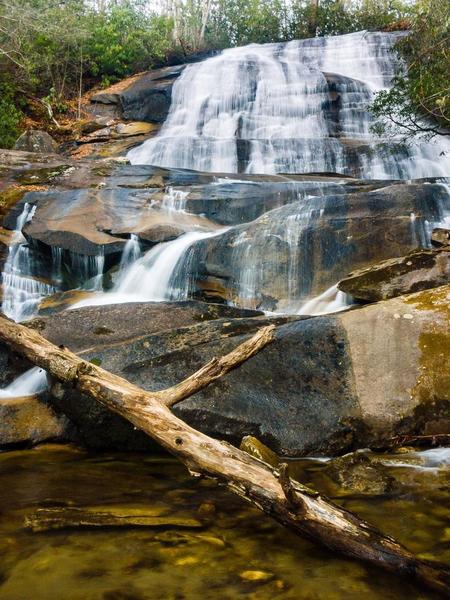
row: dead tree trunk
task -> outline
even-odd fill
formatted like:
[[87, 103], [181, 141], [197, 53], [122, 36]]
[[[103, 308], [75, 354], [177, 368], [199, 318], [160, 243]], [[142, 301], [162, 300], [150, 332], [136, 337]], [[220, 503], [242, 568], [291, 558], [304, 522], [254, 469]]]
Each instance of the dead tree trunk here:
[[214, 359], [194, 374], [177, 385], [158, 392], [147, 392], [125, 380], [81, 359], [65, 348], [58, 348], [35, 331], [15, 323], [4, 317], [0, 317], [0, 340], [42, 368], [63, 384], [73, 386], [124, 417], [159, 443], [186, 465], [192, 475], [212, 478], [295, 532], [323, 544], [333, 551], [377, 565], [389, 571], [402, 574], [444, 594], [449, 593], [449, 572], [443, 568], [420, 560], [393, 539], [384, 535], [355, 515], [334, 504], [319, 494], [290, 479], [285, 464], [277, 470], [224, 442], [213, 439], [190, 427], [170, 411], [169, 407], [199, 391], [258, 352], [274, 339], [274, 326], [264, 327], [254, 336], [220, 359]]

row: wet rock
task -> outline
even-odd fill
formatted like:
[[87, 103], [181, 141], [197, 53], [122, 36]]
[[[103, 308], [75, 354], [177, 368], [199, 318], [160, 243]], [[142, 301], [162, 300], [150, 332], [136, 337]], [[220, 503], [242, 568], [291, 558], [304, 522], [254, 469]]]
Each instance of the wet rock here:
[[123, 343], [128, 344], [141, 339], [145, 342], [146, 338], [159, 332], [168, 332], [221, 320], [236, 320], [262, 316], [263, 313], [221, 305], [190, 301], [172, 303], [168, 302], [140, 303], [83, 308], [58, 313], [46, 318], [37, 318], [27, 323], [28, 326], [38, 331], [57, 345], [63, 344], [75, 352], [82, 352], [93, 346], [98, 350]]
[[444, 285], [450, 282], [450, 246], [434, 250], [420, 250], [412, 252], [404, 257], [387, 260], [368, 268], [354, 272], [339, 282], [338, 288], [342, 291], [361, 301], [373, 302]]
[[328, 463], [325, 469], [325, 473], [336, 484], [337, 488], [333, 492], [339, 494], [342, 492], [360, 495], [365, 495], [374, 496], [387, 494], [394, 491], [396, 483], [395, 479], [387, 473], [381, 464], [371, 460], [369, 455], [363, 451], [359, 451], [334, 459]]
[[264, 214], [250, 223], [234, 227], [217, 236], [200, 241], [196, 247], [197, 279], [200, 296], [203, 283], [211, 278], [222, 280], [226, 300], [241, 305], [268, 310], [295, 310], [299, 300], [319, 295], [355, 268], [365, 268], [382, 260], [402, 256], [415, 249], [428, 246], [427, 222], [439, 221], [449, 200], [445, 189], [440, 184], [399, 184], [368, 192], [363, 191], [347, 194], [331, 195], [293, 202]]
[[44, 131], [30, 129], [23, 133], [17, 140], [14, 146], [14, 150], [18, 150], [44, 154], [49, 154], [58, 152], [58, 145], [48, 133]]
[[161, 511], [142, 508], [119, 506], [104, 506], [100, 507], [67, 507], [43, 508], [39, 509], [33, 514], [26, 517], [24, 526], [34, 532], [40, 532], [59, 529], [81, 528], [126, 527], [168, 528], [172, 527], [194, 529], [203, 527], [201, 521], [183, 516], [158, 514]]
[[0, 400], [0, 447], [22, 444], [32, 445], [50, 440], [57, 440], [62, 441], [70, 439], [72, 434], [70, 423], [64, 415], [58, 413], [47, 403], [37, 397], [31, 396], [29, 397]]
[[[382, 302], [340, 314], [313, 318], [252, 316], [251, 312], [233, 313], [230, 308], [195, 303], [135, 305], [132, 312], [127, 305], [85, 308], [36, 320], [30, 324], [56, 344], [63, 343], [86, 358], [146, 389], [158, 390], [175, 384], [198, 369], [213, 357], [227, 353], [265, 324], [272, 322], [277, 325], [275, 341], [242, 366], [199, 393], [176, 406], [174, 410], [191, 425], [210, 435], [239, 444], [244, 436], [252, 435], [280, 456], [301, 456], [307, 454], [338, 454], [360, 447], [390, 447], [399, 436], [450, 433], [450, 332], [448, 328], [450, 285]], [[144, 448], [147, 438], [92, 400], [58, 384], [52, 388], [52, 403], [76, 424], [83, 442], [94, 447]], [[109, 330], [103, 336], [95, 333], [99, 326]]]
[[442, 228], [434, 228], [432, 232], [431, 239], [431, 243], [435, 246], [450, 246], [450, 229]]

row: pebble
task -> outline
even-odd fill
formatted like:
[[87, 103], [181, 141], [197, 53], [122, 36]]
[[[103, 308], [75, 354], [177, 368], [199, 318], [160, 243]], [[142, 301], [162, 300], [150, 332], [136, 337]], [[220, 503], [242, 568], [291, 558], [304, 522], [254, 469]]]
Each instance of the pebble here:
[[247, 570], [240, 573], [240, 578], [246, 581], [259, 582], [264, 582], [269, 581], [274, 578], [274, 574], [266, 571], [254, 570]]
[[199, 559], [193, 556], [186, 556], [188, 557], [183, 557], [177, 560], [176, 560], [175, 564], [178, 566], [187, 566], [197, 564], [199, 561]]

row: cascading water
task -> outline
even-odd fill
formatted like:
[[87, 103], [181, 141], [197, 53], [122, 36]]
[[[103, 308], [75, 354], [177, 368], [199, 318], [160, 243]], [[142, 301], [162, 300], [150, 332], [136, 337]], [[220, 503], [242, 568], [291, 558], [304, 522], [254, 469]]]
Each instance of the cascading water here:
[[365, 178], [401, 178], [445, 176], [450, 166], [450, 143], [444, 142], [447, 153], [442, 154], [443, 144], [421, 142], [406, 146], [398, 141], [376, 139], [370, 132], [371, 116], [367, 109], [375, 92], [388, 86], [397, 66], [392, 47], [402, 33], [357, 33], [347, 35], [296, 41], [280, 44], [252, 45], [226, 50], [219, 55], [187, 67], [174, 85], [170, 112], [160, 134], [130, 151], [128, 157], [133, 164], [146, 164], [221, 172], [276, 173], [337, 172]]
[[141, 250], [138, 236], [135, 234], [131, 234], [129, 239], [125, 245], [122, 255], [119, 267], [119, 280], [123, 273], [128, 267], [139, 259], [141, 255]]
[[177, 190], [172, 187], [169, 187], [163, 198], [161, 207], [169, 211], [184, 212], [187, 198], [190, 193], [183, 190]]
[[46, 371], [38, 367], [34, 367], [24, 373], [13, 381], [10, 385], [3, 389], [0, 389], [0, 399], [8, 399], [36, 395], [46, 390], [48, 386]]
[[190, 232], [180, 236], [176, 240], [156, 245], [143, 256], [126, 269], [111, 292], [102, 294], [85, 299], [75, 304], [70, 308], [79, 308], [85, 306], [94, 306], [118, 303], [175, 300], [184, 300], [189, 297], [191, 286], [190, 274], [192, 265], [192, 255], [191, 251], [196, 242], [220, 234], [223, 230], [213, 232], [197, 231]]
[[[160, 133], [129, 153], [132, 162], [221, 172], [276, 173], [340, 172], [366, 178], [408, 178], [445, 175], [450, 155], [447, 143], [420, 143], [407, 147], [397, 141], [375, 139], [370, 130], [372, 120], [367, 108], [375, 91], [388, 87], [396, 67], [392, 46], [401, 33], [360, 33], [343, 36], [234, 48], [214, 57], [187, 67], [174, 85], [171, 111]], [[345, 307], [348, 301], [333, 286], [314, 299], [308, 299], [314, 268], [307, 231], [313, 229], [325, 206], [320, 197], [308, 197], [309, 193], [334, 194], [330, 186], [338, 187], [336, 182], [305, 179], [305, 192], [300, 195], [294, 178], [286, 185], [292, 185], [292, 196], [278, 204], [291, 203], [294, 210], [282, 211], [273, 219], [266, 213], [262, 219], [267, 225], [258, 229], [241, 227], [230, 244], [233, 249], [233, 272], [227, 282], [234, 291], [234, 302], [239, 306], [315, 314]], [[82, 301], [75, 306], [121, 302], [186, 299], [191, 293], [193, 274], [203, 259], [201, 241], [224, 232], [199, 230], [198, 220], [186, 221], [188, 192], [172, 183], [161, 197], [159, 193], [149, 206], [164, 211], [164, 219], [182, 224], [179, 230], [194, 229], [175, 240], [157, 245], [141, 257], [138, 237], [132, 234], [124, 249], [114, 290]], [[3, 310], [18, 320], [31, 316], [42, 297], [60, 289], [67, 274], [73, 287], [101, 291], [106, 258], [101, 254], [91, 257], [53, 249], [52, 285], [33, 279], [29, 246], [22, 240], [11, 246], [3, 277], [5, 288]], [[203, 198], [194, 191], [190, 200], [213, 203], [225, 195], [238, 205], [241, 187], [253, 184], [243, 178], [218, 178], [209, 196]], [[432, 228], [438, 224], [433, 218], [428, 222], [411, 213], [411, 239], [413, 245], [428, 246]], [[283, 291], [281, 303], [262, 295], [269, 279], [278, 280]], [[34, 210], [28, 206], [18, 220], [17, 231], [21, 229]], [[245, 220], [252, 221], [262, 213], [245, 208]], [[242, 223], [244, 219], [233, 221], [233, 215], [228, 223]], [[440, 225], [447, 222], [443, 212]]]
[[303, 315], [315, 316], [333, 313], [340, 312], [349, 308], [352, 304], [351, 298], [346, 294], [338, 289], [336, 284], [335, 284], [316, 297], [311, 299], [303, 304], [296, 314]]
[[2, 311], [9, 317], [17, 322], [25, 320], [31, 317], [42, 298], [53, 293], [56, 289], [52, 285], [41, 281], [33, 276], [36, 271], [33, 264], [33, 260], [29, 246], [22, 234], [22, 229], [33, 217], [36, 207], [25, 202], [22, 213], [18, 217], [11, 245], [9, 246], [8, 255], [2, 275], [3, 291]]

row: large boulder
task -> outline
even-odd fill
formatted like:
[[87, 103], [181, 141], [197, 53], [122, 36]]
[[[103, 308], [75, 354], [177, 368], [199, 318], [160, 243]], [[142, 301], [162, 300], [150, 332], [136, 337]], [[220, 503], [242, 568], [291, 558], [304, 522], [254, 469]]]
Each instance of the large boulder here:
[[354, 269], [363, 268], [385, 259], [401, 256], [419, 247], [427, 247], [429, 243], [429, 223], [439, 223], [450, 200], [445, 188], [438, 184], [391, 184], [380, 189], [345, 194], [310, 197], [267, 212], [253, 222], [229, 229], [221, 235], [197, 243], [195, 267], [191, 276], [199, 281], [199, 289], [209, 288], [203, 282], [210, 279], [221, 280], [226, 294], [225, 299], [240, 305], [270, 310], [293, 310], [300, 300], [320, 294]]
[[[151, 71], [145, 73], [120, 82], [101, 92], [94, 94], [91, 99], [91, 103], [116, 107], [115, 112], [111, 111], [111, 116], [119, 115], [126, 120], [162, 123], [166, 118], [170, 108], [172, 89], [174, 82], [184, 69], [186, 65], [178, 65], [173, 67], [167, 67]], [[96, 105], [92, 108], [95, 112]]]
[[49, 154], [58, 152], [58, 145], [52, 137], [47, 132], [43, 131], [30, 129], [24, 132], [17, 140], [14, 146], [14, 150], [18, 150], [44, 154]]
[[[215, 356], [231, 351], [263, 325], [272, 322], [277, 325], [275, 341], [239, 368], [201, 392], [179, 404], [174, 410], [192, 425], [209, 434], [238, 444], [245, 435], [253, 435], [281, 455], [337, 454], [359, 447], [389, 447], [397, 436], [449, 433], [450, 369], [450, 331], [448, 327], [450, 285], [391, 300], [336, 315], [311, 318], [287, 317], [269, 317], [201, 303], [127, 305], [85, 308], [38, 319], [30, 324], [57, 344], [63, 343], [83, 356], [149, 390], [158, 390], [178, 382]], [[147, 441], [119, 417], [112, 415], [94, 401], [58, 384], [52, 387], [52, 403], [75, 423], [85, 444], [96, 447], [142, 448]]]
[[405, 257], [386, 260], [371, 267], [354, 272], [339, 282], [338, 288], [358, 300], [370, 302], [389, 299], [397, 296], [444, 285], [450, 282], [450, 245], [436, 250], [423, 249], [412, 252]]

